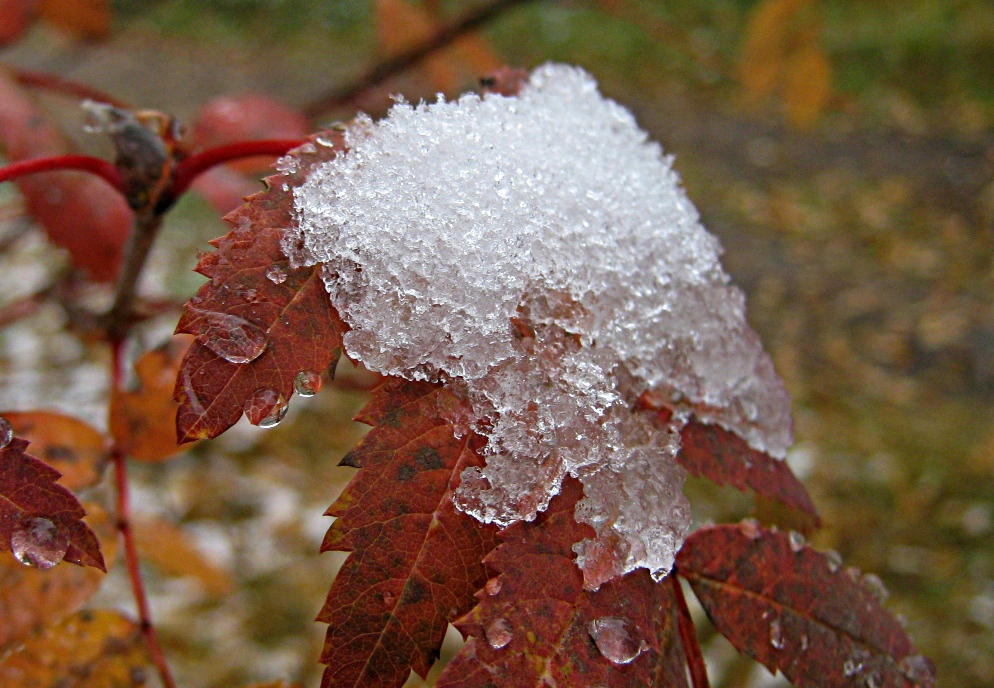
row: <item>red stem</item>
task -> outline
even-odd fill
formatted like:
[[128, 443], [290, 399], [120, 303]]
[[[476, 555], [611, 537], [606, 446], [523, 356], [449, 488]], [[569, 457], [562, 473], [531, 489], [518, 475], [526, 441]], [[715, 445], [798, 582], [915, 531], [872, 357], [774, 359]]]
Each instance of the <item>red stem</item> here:
[[[138, 554], [131, 523], [126, 458], [120, 447], [115, 443], [112, 452], [117, 490], [117, 525], [122, 537], [125, 553], [125, 561], [139, 616], [140, 625], [152, 660], [160, 674], [164, 688], [177, 688], [167, 663], [153, 624], [141, 573]], [[123, 385], [124, 372], [122, 352], [123, 341], [117, 340], [112, 343], [113, 387], [115, 391], [120, 390]]]
[[174, 173], [172, 189], [170, 194], [171, 198], [178, 198], [187, 190], [197, 176], [216, 165], [242, 158], [257, 156], [281, 156], [286, 154], [289, 150], [302, 144], [304, 140], [294, 139], [268, 139], [264, 140], [245, 141], [213, 147], [188, 157], [177, 165]]
[[674, 570], [668, 577], [672, 585], [678, 608], [678, 627], [682, 643], [687, 660], [691, 681], [694, 688], [710, 688], [710, 686], [705, 664], [693, 621], [682, 589], [681, 583]]
[[100, 177], [117, 190], [123, 194], [124, 182], [117, 168], [111, 162], [95, 157], [79, 155], [62, 155], [50, 157], [30, 159], [12, 163], [0, 168], [0, 182], [9, 181], [21, 176], [44, 172], [67, 170], [87, 171]]
[[38, 88], [82, 99], [88, 99], [104, 103], [124, 109], [129, 109], [128, 105], [120, 100], [95, 88], [47, 73], [8, 67], [15, 79], [20, 85]]

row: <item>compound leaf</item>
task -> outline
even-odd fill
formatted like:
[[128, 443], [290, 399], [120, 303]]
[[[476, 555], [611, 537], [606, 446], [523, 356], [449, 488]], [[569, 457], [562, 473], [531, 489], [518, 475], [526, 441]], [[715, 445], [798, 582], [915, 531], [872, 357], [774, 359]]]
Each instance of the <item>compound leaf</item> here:
[[859, 579], [854, 569], [842, 569], [835, 558], [804, 545], [795, 536], [769, 530], [745, 522], [741, 525], [727, 525], [701, 529], [690, 535], [677, 557], [677, 569], [688, 581], [718, 630], [739, 650], [755, 658], [772, 671], [779, 670], [795, 685], [804, 688], [837, 688], [850, 687], [905, 688], [934, 686], [934, 669], [929, 661], [917, 653], [900, 623], [884, 609], [875, 589], [880, 585], [872, 578]]
[[484, 465], [478, 453], [485, 440], [473, 432], [457, 433], [453, 424], [444, 419], [444, 409], [459, 409], [463, 403], [445, 388], [427, 383], [390, 379], [379, 388], [357, 419], [375, 427], [341, 463], [361, 469], [327, 514], [339, 517], [328, 532], [321, 550], [351, 551], [331, 589], [317, 620], [330, 624], [321, 661], [328, 665], [322, 685], [327, 688], [349, 686], [402, 686], [412, 670], [424, 677], [438, 653], [449, 622], [468, 611], [474, 603], [473, 593], [488, 579], [483, 557], [495, 546], [496, 529], [457, 512], [451, 498], [465, 469]]
[[602, 585], [597, 591], [584, 590], [582, 574], [576, 564], [572, 544], [594, 535], [593, 529], [574, 520], [574, 506], [583, 494], [580, 482], [567, 477], [560, 493], [534, 522], [517, 522], [501, 533], [502, 544], [486, 559], [486, 564], [499, 572], [477, 595], [481, 602], [455, 625], [465, 635], [473, 636], [448, 666], [438, 681], [439, 688], [483, 688], [489, 686], [569, 685], [578, 688], [585, 686], [685, 686], [684, 652], [677, 633], [675, 600], [669, 582], [655, 583], [643, 568]]
[[225, 218], [236, 227], [227, 235], [211, 242], [218, 250], [202, 256], [196, 270], [210, 279], [186, 305], [176, 331], [195, 335], [195, 340], [185, 357], [174, 390], [180, 406], [177, 416], [177, 433], [181, 442], [216, 436], [235, 423], [244, 412], [255, 425], [280, 414], [294, 390], [294, 381], [301, 372], [313, 380], [337, 361], [341, 351], [341, 336], [345, 327], [331, 305], [320, 276], [320, 266], [292, 268], [280, 245], [284, 231], [293, 221], [293, 187], [300, 185], [312, 166], [329, 159], [342, 149], [340, 132], [321, 134], [291, 153], [295, 170], [267, 178], [268, 189], [247, 199], [246, 204]]

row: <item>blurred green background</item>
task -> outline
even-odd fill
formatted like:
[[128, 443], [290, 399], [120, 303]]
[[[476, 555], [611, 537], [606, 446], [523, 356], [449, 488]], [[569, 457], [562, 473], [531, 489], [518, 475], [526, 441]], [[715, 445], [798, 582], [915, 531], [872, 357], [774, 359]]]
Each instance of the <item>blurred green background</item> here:
[[[581, 65], [597, 77], [605, 94], [625, 104], [671, 154], [706, 225], [725, 245], [725, 266], [748, 295], [749, 314], [793, 395], [798, 443], [788, 459], [812, 492], [826, 522], [813, 544], [838, 550], [847, 563], [881, 575], [920, 650], [936, 660], [942, 686], [994, 685], [994, 141], [994, 3], [988, 0], [832, 0], [536, 1], [520, 3], [488, 22], [478, 39], [317, 116], [316, 124], [350, 118], [360, 107], [377, 116], [385, 112], [392, 92], [414, 99], [473, 88], [478, 66], [492, 61], [530, 68], [550, 59]], [[334, 465], [362, 431], [346, 421], [362, 403], [362, 393], [334, 388], [293, 407], [290, 419], [271, 432], [242, 426], [166, 465], [139, 468], [139, 511], [186, 527], [209, 562], [230, 577], [237, 592], [221, 594], [193, 576], [149, 566], [156, 615], [183, 686], [219, 686], [280, 677], [314, 686], [322, 628], [312, 624], [340, 555], [314, 555], [328, 521], [320, 516], [349, 475]], [[355, 80], [375, 63], [484, 2], [355, 2], [340, 0], [116, 0], [105, 36], [84, 38], [42, 22], [0, 54], [0, 63], [47, 71], [97, 87], [139, 107], [159, 109], [189, 121], [202, 103], [221, 95], [258, 91], [302, 107]], [[182, 300], [200, 283], [190, 271], [198, 248], [226, 230], [207, 202], [191, 193], [170, 216], [149, 286]], [[777, 681], [715, 640], [707, 648], [716, 687], [775, 685]], [[753, 512], [751, 497], [690, 482], [697, 519], [736, 520]], [[82, 366], [100, 352], [63, 353], [38, 384], [64, 389], [67, 366]], [[119, 571], [101, 601], [128, 604]], [[72, 126], [78, 116], [50, 97], [53, 114]], [[171, 329], [167, 321], [144, 335], [150, 345]], [[33, 324], [40, 337], [59, 328]]]

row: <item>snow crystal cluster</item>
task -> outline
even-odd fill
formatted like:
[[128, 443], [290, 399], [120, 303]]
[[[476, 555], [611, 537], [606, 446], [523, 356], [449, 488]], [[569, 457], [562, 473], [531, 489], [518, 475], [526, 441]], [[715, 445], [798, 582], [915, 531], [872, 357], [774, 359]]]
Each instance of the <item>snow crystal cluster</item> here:
[[[548, 64], [534, 72], [517, 97], [465, 95], [456, 101], [413, 106], [400, 101], [380, 123], [361, 117], [346, 132], [349, 152], [316, 168], [295, 192], [297, 226], [287, 232], [284, 248], [295, 264], [323, 264], [323, 277], [332, 302], [351, 329], [344, 339], [347, 352], [373, 370], [400, 377], [446, 382], [470, 400], [473, 417], [452, 420], [487, 435], [486, 467], [463, 472], [457, 506], [480, 520], [505, 525], [543, 511], [568, 473], [582, 480], [585, 496], [575, 509], [578, 520], [592, 525], [598, 536], [575, 546], [589, 586], [639, 567], [664, 576], [688, 529], [691, 514], [682, 490], [684, 471], [675, 461], [681, 427], [689, 416], [733, 430], [755, 448], [782, 458], [792, 439], [788, 397], [759, 341], [744, 319], [744, 299], [720, 266], [718, 241], [705, 231], [659, 144], [649, 142], [629, 111], [600, 95], [593, 79], [579, 68]], [[676, 409], [667, 429], [632, 411], [637, 399], [648, 390]]]

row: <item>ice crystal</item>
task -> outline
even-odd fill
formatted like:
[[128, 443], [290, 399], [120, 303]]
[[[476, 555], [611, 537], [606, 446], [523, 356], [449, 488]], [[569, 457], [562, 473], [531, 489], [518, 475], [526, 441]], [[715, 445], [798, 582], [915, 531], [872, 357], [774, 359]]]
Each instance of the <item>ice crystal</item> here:
[[[399, 101], [378, 124], [362, 116], [347, 130], [348, 153], [316, 168], [295, 192], [296, 222], [283, 245], [294, 264], [323, 264], [323, 278], [334, 305], [351, 328], [344, 340], [347, 352], [373, 370], [410, 379], [440, 381], [458, 388], [472, 403], [474, 428], [488, 436], [485, 469], [467, 469], [457, 494], [458, 507], [481, 520], [502, 525], [536, 516], [557, 492], [566, 473], [582, 479], [585, 495], [576, 517], [594, 528], [598, 537], [576, 546], [589, 586], [642, 566], [658, 577], [668, 571], [689, 526], [689, 509], [682, 492], [684, 473], [674, 459], [679, 447], [679, 429], [689, 416], [733, 430], [754, 447], [782, 458], [791, 441], [789, 400], [754, 332], [745, 324], [744, 299], [720, 266], [718, 241], [705, 231], [660, 146], [649, 141], [626, 109], [600, 95], [593, 79], [580, 69], [549, 64], [535, 71], [518, 97], [465, 95], [455, 101], [413, 105]], [[676, 409], [668, 428], [660, 428], [630, 409], [647, 389], [665, 398]]]

